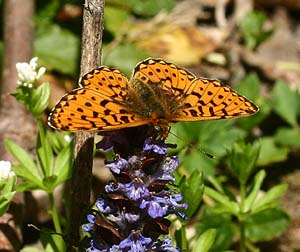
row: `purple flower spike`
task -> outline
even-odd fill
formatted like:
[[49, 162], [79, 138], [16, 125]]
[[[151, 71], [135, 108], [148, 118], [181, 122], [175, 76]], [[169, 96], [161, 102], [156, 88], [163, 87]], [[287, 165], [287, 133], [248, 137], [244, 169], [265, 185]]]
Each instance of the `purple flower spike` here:
[[[154, 140], [150, 138], [144, 141], [143, 149], [141, 141], [133, 147], [129, 141], [126, 146], [118, 142], [118, 148], [114, 148], [115, 153], [121, 153], [122, 157], [118, 154], [115, 161], [107, 163], [107, 167], [112, 171], [115, 179], [105, 185], [105, 191], [102, 197], [98, 199], [95, 204], [97, 208], [93, 213], [87, 216], [88, 220], [87, 224], [83, 225], [83, 230], [90, 233], [91, 240], [90, 247], [87, 251], [92, 252], [147, 252], [151, 251], [160, 252], [180, 252], [180, 249], [173, 247], [171, 239], [167, 237], [160, 241], [159, 236], [168, 234], [171, 222], [166, 218], [170, 213], [185, 218], [185, 216], [180, 210], [184, 209], [188, 206], [180, 201], [184, 200], [181, 194], [177, 193], [176, 189], [171, 190], [168, 184], [175, 182], [174, 171], [180, 162], [176, 156], [167, 157], [167, 148], [175, 146], [171, 144], [167, 144], [161, 140]], [[115, 145], [119, 138], [115, 138]], [[140, 151], [135, 152], [137, 146]], [[126, 150], [124, 153], [117, 150]]]

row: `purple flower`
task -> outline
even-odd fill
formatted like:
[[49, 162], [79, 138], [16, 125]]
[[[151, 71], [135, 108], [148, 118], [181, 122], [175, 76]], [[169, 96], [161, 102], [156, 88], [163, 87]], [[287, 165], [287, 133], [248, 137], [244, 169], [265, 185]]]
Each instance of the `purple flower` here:
[[109, 163], [106, 164], [107, 167], [110, 168], [110, 169], [113, 173], [120, 174], [120, 172], [128, 166], [128, 162], [127, 160], [122, 158], [119, 158], [113, 162]]
[[84, 231], [90, 232], [91, 238], [91, 246], [88, 251], [93, 252], [144, 252], [148, 251], [165, 252], [180, 252], [180, 250], [171, 245], [171, 240], [167, 236], [163, 241], [157, 238], [162, 234], [167, 235], [170, 223], [166, 217], [170, 214], [175, 214], [185, 219], [185, 215], [179, 211], [187, 207], [187, 204], [181, 203], [183, 196], [174, 190], [170, 190], [167, 185], [175, 181], [173, 171], [177, 168], [179, 161], [177, 156], [166, 157], [168, 147], [174, 147], [174, 145], [164, 143], [162, 140], [154, 140], [148, 137], [142, 148], [142, 143], [134, 144], [135, 148], [140, 148], [140, 152], [134, 152], [131, 150], [126, 151], [126, 147], [117, 143], [118, 138], [114, 138], [114, 146], [117, 144], [118, 148], [113, 147], [116, 153], [121, 150], [126, 159], [118, 155], [114, 161], [106, 164], [115, 176], [115, 180], [108, 183], [105, 187], [105, 192], [103, 196], [96, 201], [97, 212], [87, 216], [89, 222], [82, 227]]
[[88, 219], [89, 223], [83, 225], [82, 228], [84, 231], [89, 232], [93, 230], [94, 228], [94, 226], [96, 218], [94, 215], [90, 214], [87, 215], [87, 221]]
[[134, 252], [143, 252], [148, 250], [149, 249], [149, 245], [152, 244], [152, 239], [147, 237], [145, 237], [139, 233], [136, 233], [132, 232], [128, 237], [121, 242], [120, 242], [119, 246], [123, 251]]
[[149, 138], [145, 141], [143, 149], [144, 152], [151, 151], [152, 151], [157, 154], [161, 155], [165, 155], [167, 152], [167, 145], [160, 141], [154, 141]]

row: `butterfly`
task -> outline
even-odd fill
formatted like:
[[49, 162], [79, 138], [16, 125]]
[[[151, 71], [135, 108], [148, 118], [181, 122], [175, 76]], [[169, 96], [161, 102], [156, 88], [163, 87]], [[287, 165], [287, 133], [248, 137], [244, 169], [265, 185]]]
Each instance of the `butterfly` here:
[[81, 86], [63, 96], [53, 109], [48, 120], [50, 126], [54, 128], [73, 132], [82, 131], [109, 131], [149, 124], [153, 125], [162, 137], [168, 136], [170, 122], [211, 120], [233, 118], [251, 115], [258, 111], [258, 107], [252, 102], [229, 87], [222, 85], [220, 81], [197, 77], [188, 71], [173, 64], [160, 59], [149, 58], [137, 64], [129, 81], [118, 69], [102, 66], [84, 75], [80, 82]]

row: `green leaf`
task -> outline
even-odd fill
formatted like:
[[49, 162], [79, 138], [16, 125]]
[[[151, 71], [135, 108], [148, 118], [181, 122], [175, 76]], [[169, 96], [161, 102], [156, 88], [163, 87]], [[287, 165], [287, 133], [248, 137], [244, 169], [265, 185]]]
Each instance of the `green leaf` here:
[[280, 236], [287, 228], [290, 222], [288, 215], [284, 211], [277, 209], [267, 209], [269, 210], [262, 211], [250, 217], [246, 220], [246, 236], [253, 242], [267, 241], [272, 239], [272, 238]]
[[213, 199], [217, 202], [221, 204], [223, 208], [222, 210], [223, 212], [227, 212], [237, 216], [239, 212], [239, 207], [237, 203], [233, 201], [231, 201], [229, 197], [225, 194], [220, 193], [213, 189], [206, 186], [204, 191], [206, 195]]
[[52, 150], [51, 145], [49, 141], [49, 137], [47, 135], [47, 131], [44, 127], [40, 121], [38, 125], [39, 132], [38, 133], [37, 148], [36, 146], [37, 157], [41, 166], [43, 172], [43, 176], [45, 177], [53, 175], [53, 171], [52, 171], [54, 159]]
[[243, 206], [242, 213], [243, 214], [248, 212], [252, 209], [256, 207], [256, 204], [254, 204], [256, 200], [260, 190], [263, 182], [266, 176], [266, 172], [263, 170], [261, 170], [255, 175], [254, 180], [253, 186], [248, 196], [247, 196]]
[[[32, 174], [33, 177], [40, 177], [39, 173], [38, 172], [36, 164], [34, 162], [31, 157], [22, 147], [10, 140], [4, 140], [5, 146], [13, 157], [20, 163], [25, 172], [28, 171]], [[17, 175], [18, 175], [16, 171], [14, 170]]]
[[264, 210], [268, 207], [269, 207], [269, 204], [276, 200], [278, 200], [286, 190], [287, 190], [288, 186], [287, 184], [281, 184], [275, 186], [268, 191], [258, 200], [256, 202], [253, 207], [252, 211], [255, 213]]
[[189, 176], [190, 175], [196, 170], [203, 173], [205, 176], [211, 176], [215, 174], [215, 168], [217, 161], [213, 159], [209, 158], [199, 150], [195, 150], [190, 152], [184, 151], [182, 151], [179, 155], [181, 162], [181, 166]]
[[271, 35], [271, 31], [264, 31], [264, 23], [266, 19], [266, 15], [262, 12], [256, 11], [252, 11], [248, 13], [247, 13], [243, 19], [241, 20], [239, 28], [247, 47], [251, 48], [249, 49], [254, 49], [261, 43]]
[[[16, 175], [24, 180], [24, 182], [23, 182], [28, 188], [37, 189], [45, 189], [43, 185], [43, 180], [42, 178], [36, 169], [36, 168], [27, 169], [27, 168], [21, 165], [13, 165], [12, 168]], [[17, 186], [17, 190], [18, 192], [20, 187], [18, 184]]]
[[205, 207], [203, 210], [202, 215], [201, 215], [199, 224], [196, 226], [196, 230], [197, 234], [200, 234], [209, 229], [213, 229], [216, 230], [216, 235], [214, 243], [210, 251], [218, 251], [229, 248], [232, 244], [235, 233], [235, 229], [233, 224], [231, 218], [230, 214], [223, 214], [225, 213], [220, 214], [213, 212], [212, 209]]
[[300, 129], [298, 128], [292, 128], [282, 127], [278, 129], [274, 136], [276, 143], [277, 143], [283, 146], [294, 148], [300, 148]]
[[73, 145], [71, 144], [70, 144], [66, 146], [65, 147], [58, 155], [56, 159], [54, 168], [53, 173], [53, 174], [57, 176], [56, 185], [60, 184], [61, 183], [70, 178], [71, 174], [72, 162], [73, 149]]
[[257, 164], [259, 166], [264, 166], [272, 163], [277, 162], [283, 161], [287, 159], [288, 152], [287, 148], [280, 147], [276, 145], [275, 140], [274, 138], [270, 137], [262, 137], [259, 141], [261, 148]]
[[0, 197], [0, 216], [1, 216], [8, 210], [10, 203], [12, 199], [15, 194], [15, 192], [9, 192], [11, 193], [1, 194]]
[[[172, 125], [171, 129], [171, 133], [168, 138], [168, 140], [177, 144], [179, 149], [185, 148], [191, 146], [200, 153], [199, 148], [212, 155], [216, 157], [216, 160], [220, 158], [226, 154], [226, 147], [230, 146], [238, 139], [240, 139], [246, 136], [246, 132], [233, 126], [235, 120], [220, 120], [218, 121], [212, 121], [190, 122], [182, 122]], [[202, 155], [206, 159], [208, 158], [204, 155]], [[185, 157], [187, 156], [185, 153]]]
[[119, 8], [113, 7], [115, 6], [109, 6], [109, 5], [105, 7], [104, 15], [105, 25], [105, 29], [114, 34], [114, 36], [118, 36], [122, 30], [122, 27], [128, 18], [129, 14], [127, 10]]
[[[126, 44], [122, 44], [118, 45], [111, 50], [111, 48], [109, 52], [107, 47], [104, 48], [103, 53], [103, 64], [105, 65], [112, 66], [120, 70], [128, 76], [130, 76], [135, 65], [140, 61], [150, 56], [150, 55], [146, 53], [144, 49], [141, 49], [130, 43], [124, 43]], [[121, 59], [127, 59], [125, 60], [119, 60]]]
[[172, 9], [175, 5], [176, 1], [174, 0], [166, 0], [162, 1], [158, 0], [126, 0], [128, 1], [120, 0], [107, 0], [106, 2], [106, 6], [119, 6], [124, 8], [125, 9], [130, 9], [133, 13], [138, 15], [140, 16], [149, 17], [154, 16], [163, 10], [168, 11]]
[[249, 99], [253, 101], [257, 100], [259, 98], [260, 94], [260, 86], [261, 82], [257, 74], [255, 73], [250, 73], [242, 79], [240, 81], [237, 85], [233, 86], [235, 87], [233, 88], [241, 94], [245, 96]]
[[176, 242], [177, 247], [181, 248], [182, 251], [188, 251], [188, 243], [186, 235], [186, 229], [183, 225], [180, 229], [176, 230], [175, 234]]
[[49, 83], [44, 83], [37, 88], [33, 90], [31, 99], [30, 100], [30, 105], [29, 103], [30, 110], [34, 116], [34, 117], [39, 118], [44, 110], [48, 107], [50, 95], [51, 91]]
[[55, 24], [51, 24], [44, 28], [44, 33], [40, 34], [34, 41], [34, 46], [35, 50], [34, 54], [39, 57], [39, 63], [44, 66], [49, 70], [56, 70], [65, 74], [71, 74], [75, 75], [77, 71], [78, 67], [80, 47], [80, 39], [73, 34], [69, 31]]
[[46, 252], [53, 252], [62, 251], [66, 251], [65, 244], [62, 236], [56, 234], [54, 233], [53, 235], [53, 230], [48, 230], [50, 229], [43, 228], [40, 233], [40, 238], [44, 248]]
[[199, 207], [202, 197], [204, 189], [203, 175], [200, 171], [195, 170], [187, 180], [186, 177], [183, 177], [179, 185], [181, 190], [180, 190], [184, 197], [184, 201], [188, 204], [188, 207], [185, 212], [188, 217], [189, 217], [193, 216]]
[[234, 176], [239, 180], [240, 184], [245, 185], [249, 177], [255, 169], [257, 161], [259, 156], [260, 150], [260, 145], [257, 141], [255, 144], [246, 144], [243, 142], [239, 142], [234, 144], [230, 152], [228, 152], [229, 156], [229, 165], [231, 168]]
[[31, 246], [27, 246], [23, 248], [19, 251], [22, 252], [45, 252], [45, 251], [38, 248], [36, 248]]
[[200, 236], [194, 245], [192, 249], [192, 252], [205, 252], [209, 251], [209, 250], [212, 246], [215, 240], [216, 234], [216, 230], [214, 229], [208, 229]]
[[5, 194], [10, 193], [15, 190], [14, 189], [16, 184], [17, 178], [15, 175], [11, 175], [13, 176], [10, 176], [6, 179], [4, 179], [0, 178], [0, 194], [4, 195]]
[[258, 107], [259, 105], [259, 111], [254, 115], [249, 116], [247, 117], [239, 118], [236, 122], [239, 126], [248, 131], [249, 131], [254, 127], [260, 123], [269, 113], [270, 109], [270, 106], [263, 101], [260, 97], [260, 84], [261, 82], [258, 77], [257, 74], [253, 73], [248, 75], [239, 82], [234, 88], [238, 92], [254, 102]]
[[175, 5], [175, 1], [173, 0], [163, 0], [165, 1], [157, 0], [129, 0], [133, 9], [134, 13], [139, 15], [151, 17], [152, 16], [154, 16], [163, 10], [168, 11], [170, 11]]
[[284, 120], [292, 126], [296, 126], [297, 125], [298, 103], [298, 97], [296, 91], [291, 90], [288, 83], [281, 81], [277, 81], [279, 82], [276, 82], [275, 86], [272, 92], [272, 106], [275, 112]]

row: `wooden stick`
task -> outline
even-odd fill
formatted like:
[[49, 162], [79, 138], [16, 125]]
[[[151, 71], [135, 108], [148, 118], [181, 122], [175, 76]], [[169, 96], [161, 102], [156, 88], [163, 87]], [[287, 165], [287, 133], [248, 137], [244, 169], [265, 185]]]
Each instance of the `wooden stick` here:
[[[76, 133], [75, 138], [73, 172], [70, 184], [71, 209], [69, 221], [68, 244], [67, 251], [72, 251], [74, 247], [77, 247], [80, 240], [80, 236], [79, 232], [82, 222], [86, 221], [85, 216], [87, 210], [90, 206], [90, 196], [93, 160], [93, 155], [94, 133]], [[84, 5], [83, 20], [81, 65], [80, 76], [97, 67], [100, 65], [101, 57], [100, 51], [102, 44], [102, 40], [104, 16], [104, 0], [86, 0]]]

